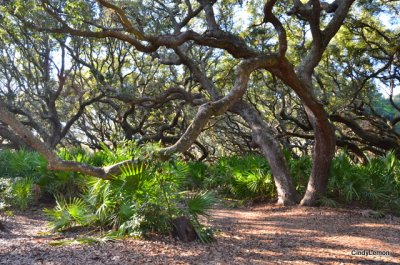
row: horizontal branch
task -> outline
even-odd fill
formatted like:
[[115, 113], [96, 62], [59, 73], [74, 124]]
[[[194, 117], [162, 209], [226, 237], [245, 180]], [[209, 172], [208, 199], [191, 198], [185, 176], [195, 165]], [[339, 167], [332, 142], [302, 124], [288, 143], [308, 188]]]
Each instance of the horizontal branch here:
[[[193, 122], [179, 140], [172, 146], [162, 149], [159, 153], [164, 157], [169, 157], [172, 153], [179, 152], [185, 152], [195, 141], [205, 125], [212, 116], [220, 115], [227, 111], [230, 107], [242, 97], [246, 90], [248, 81], [251, 73], [257, 69], [264, 68], [277, 63], [277, 57], [260, 57], [258, 58], [246, 60], [239, 64], [236, 74], [236, 81], [232, 90], [225, 96], [219, 100], [201, 105]], [[123, 161], [106, 167], [96, 167], [83, 163], [72, 161], [67, 161], [60, 158], [43, 142], [38, 138], [9, 112], [5, 103], [0, 100], [0, 121], [10, 127], [16, 135], [23, 139], [24, 142], [46, 158], [48, 162], [48, 170], [54, 170], [71, 171], [93, 176], [104, 179], [108, 179], [112, 176], [120, 173], [122, 166], [134, 163], [134, 161], [130, 160]]]
[[162, 150], [161, 153], [167, 155], [176, 152], [183, 152], [187, 150], [197, 138], [200, 133], [211, 117], [223, 114], [237, 102], [241, 99], [246, 90], [250, 75], [254, 71], [258, 69], [263, 69], [274, 66], [278, 63], [278, 56], [271, 56], [265, 57], [259, 57], [242, 61], [237, 67], [235, 83], [233, 89], [225, 96], [215, 101], [201, 105], [191, 125], [190, 125], [182, 136], [174, 145]]
[[107, 179], [114, 175], [120, 174], [122, 165], [132, 164], [134, 161], [129, 160], [118, 163], [110, 166], [103, 167], [97, 167], [73, 161], [68, 161], [60, 159], [55, 153], [50, 150], [49, 146], [38, 138], [20, 122], [16, 119], [14, 115], [8, 111], [4, 102], [0, 101], [0, 121], [9, 126], [13, 131], [17, 135], [28, 145], [45, 157], [48, 162], [48, 170], [62, 170], [67, 171], [80, 172], [83, 174], [89, 175], [104, 179]]

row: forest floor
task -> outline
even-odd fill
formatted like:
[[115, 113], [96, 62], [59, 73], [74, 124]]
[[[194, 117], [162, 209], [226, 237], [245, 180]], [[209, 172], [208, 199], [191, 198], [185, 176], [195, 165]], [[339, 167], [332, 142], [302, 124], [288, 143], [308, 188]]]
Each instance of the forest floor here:
[[[296, 207], [281, 207], [270, 204], [265, 204], [247, 208], [226, 209], [220, 208], [213, 210], [211, 224], [218, 230], [215, 243], [203, 244], [198, 242], [186, 243], [178, 242], [169, 237], [148, 240], [126, 239], [103, 244], [87, 245], [82, 244], [55, 246], [49, 244], [60, 238], [60, 235], [48, 234], [47, 229], [47, 220], [40, 209], [28, 211], [24, 213], [15, 212], [14, 216], [1, 219], [7, 231], [0, 231], [0, 264], [75, 264], [80, 265], [103, 264], [400, 264], [400, 218], [391, 216], [378, 219], [364, 216], [361, 210], [353, 209], [312, 208]], [[388, 251], [390, 255], [352, 255], [352, 250], [381, 251]], [[62, 236], [68, 238], [75, 234], [71, 233]]]

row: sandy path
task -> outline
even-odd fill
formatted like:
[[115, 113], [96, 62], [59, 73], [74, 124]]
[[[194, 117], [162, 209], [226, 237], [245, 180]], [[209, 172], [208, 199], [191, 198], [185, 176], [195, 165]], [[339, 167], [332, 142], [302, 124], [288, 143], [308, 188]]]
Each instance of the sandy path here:
[[[362, 217], [359, 211], [298, 207], [284, 208], [271, 205], [264, 205], [245, 209], [214, 209], [212, 224], [221, 231], [217, 235], [217, 242], [206, 245], [195, 243], [183, 244], [168, 238], [160, 240], [136, 240], [130, 239], [102, 245], [84, 245], [52, 246], [47, 244], [57, 236], [43, 234], [46, 230], [46, 220], [40, 211], [17, 214], [3, 222], [9, 231], [0, 232], [0, 264], [146, 264], [400, 264], [400, 217], [378, 219]], [[390, 256], [368, 255], [370, 256], [351, 255], [352, 250], [365, 250], [376, 251], [389, 251]]]

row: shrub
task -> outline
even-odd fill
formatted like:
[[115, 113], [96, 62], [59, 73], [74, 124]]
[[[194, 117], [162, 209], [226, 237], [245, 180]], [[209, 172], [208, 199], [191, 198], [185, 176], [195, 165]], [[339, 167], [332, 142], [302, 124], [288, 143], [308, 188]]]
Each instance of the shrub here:
[[27, 209], [28, 205], [32, 203], [33, 197], [33, 188], [34, 182], [32, 178], [26, 177], [24, 178], [16, 178], [9, 188], [10, 189], [7, 193], [9, 194], [10, 198], [10, 202], [14, 205], [18, 206], [23, 211]]
[[199, 161], [191, 161], [193, 162], [188, 162], [188, 166], [189, 172], [187, 178], [187, 187], [190, 189], [201, 189], [207, 176], [209, 169], [207, 165], [203, 162]]
[[291, 175], [296, 186], [296, 190], [301, 194], [304, 194], [305, 191], [308, 183], [309, 176], [311, 172], [312, 164], [312, 159], [308, 156], [304, 156], [297, 158], [293, 158], [292, 156], [288, 156], [288, 164]]
[[269, 166], [266, 160], [262, 157], [258, 155], [248, 155], [240, 157], [238, 156], [226, 157], [222, 157], [214, 164], [210, 165], [202, 186], [207, 189], [214, 189], [225, 196], [237, 199], [261, 199], [259, 198], [269, 199], [275, 197], [275, 188]]
[[[400, 163], [393, 152], [389, 152], [385, 157], [370, 157], [367, 164], [355, 164], [344, 150], [334, 158], [331, 167], [326, 196], [322, 197], [320, 201], [321, 205], [336, 207], [340, 203], [355, 203], [363, 204], [376, 209], [394, 212], [400, 215]], [[212, 164], [205, 165], [198, 162], [189, 164], [191, 175], [191, 182], [194, 177], [197, 181], [196, 188], [214, 189], [220, 194], [229, 198], [251, 200], [259, 198], [270, 199], [276, 196], [273, 178], [266, 160], [262, 156], [251, 155], [240, 157], [222, 157]], [[312, 166], [312, 160], [310, 156], [294, 157], [291, 153], [285, 152], [289, 167], [298, 192], [302, 194], [305, 191]]]
[[[127, 234], [136, 236], [145, 235], [153, 232], [163, 234], [169, 233], [171, 228], [171, 221], [175, 218], [182, 216], [188, 216], [195, 227], [200, 239], [206, 241], [208, 235], [198, 219], [198, 215], [205, 215], [213, 201], [211, 193], [189, 194], [184, 189], [190, 167], [175, 158], [165, 163], [154, 158], [149, 158], [122, 168], [122, 173], [107, 180], [89, 177], [85, 179], [83, 194], [78, 198], [66, 200], [62, 197], [57, 198], [57, 206], [53, 209], [45, 211], [51, 218], [54, 229], [61, 230], [76, 226], [95, 226], [113, 230], [115, 235], [122, 235]], [[152, 157], [151, 154], [139, 154], [139, 157]]]
[[48, 173], [47, 168], [47, 163], [45, 159], [40, 155], [34, 151], [22, 150], [17, 151], [7, 150], [0, 150], [0, 178], [14, 178], [23, 177], [27, 176], [35, 181], [43, 175]]
[[373, 157], [369, 159], [368, 163], [364, 164], [354, 164], [346, 153], [342, 151], [333, 161], [329, 182], [327, 195], [331, 198], [343, 201], [347, 203], [354, 202], [358, 202], [380, 210], [394, 211], [395, 213], [400, 214], [400, 206], [399, 202], [400, 194], [400, 189], [398, 184], [398, 180], [400, 165], [398, 160], [392, 152], [383, 157]]

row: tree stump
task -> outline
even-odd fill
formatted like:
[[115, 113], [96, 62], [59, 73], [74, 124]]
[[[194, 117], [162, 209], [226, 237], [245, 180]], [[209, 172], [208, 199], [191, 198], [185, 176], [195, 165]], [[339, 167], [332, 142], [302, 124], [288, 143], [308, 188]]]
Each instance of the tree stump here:
[[171, 221], [172, 229], [171, 233], [174, 238], [178, 238], [180, 240], [184, 242], [190, 242], [196, 240], [198, 237], [194, 227], [190, 221], [190, 219], [186, 217], [182, 216], [182, 217], [175, 218], [175, 219]]

